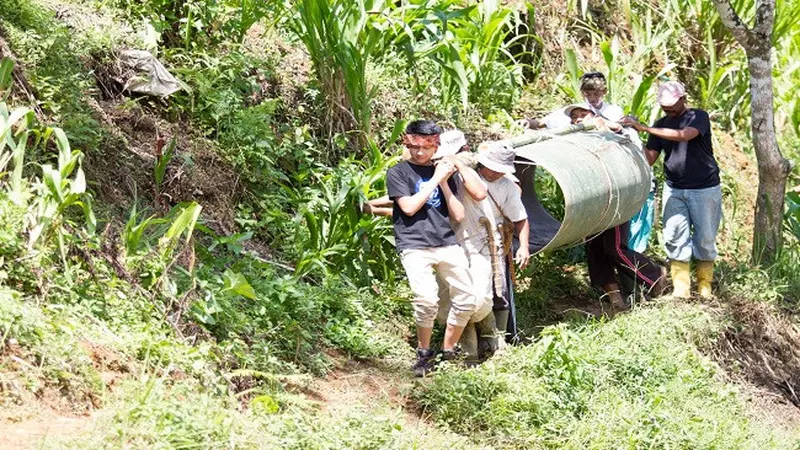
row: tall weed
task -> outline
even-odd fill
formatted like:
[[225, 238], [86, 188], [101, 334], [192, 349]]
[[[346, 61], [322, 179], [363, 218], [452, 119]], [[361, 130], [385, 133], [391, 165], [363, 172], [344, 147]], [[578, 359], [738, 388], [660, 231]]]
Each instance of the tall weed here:
[[525, 52], [512, 54], [516, 42], [527, 38], [526, 25], [518, 21], [513, 9], [493, 0], [465, 6], [452, 0], [437, 0], [409, 4], [396, 12], [405, 24], [403, 32], [397, 39], [397, 44], [403, 47], [414, 69], [418, 70], [417, 60], [428, 58], [436, 62], [441, 72], [440, 76], [442, 101], [447, 105], [456, 104], [464, 111], [471, 102], [487, 114], [495, 108], [510, 108], [521, 92], [522, 74], [521, 59]]
[[305, 228], [298, 240], [300, 257], [296, 267], [297, 275], [315, 274], [319, 276], [326, 276], [332, 272], [345, 274], [363, 286], [371, 285], [375, 280], [392, 281], [398, 262], [393, 244], [392, 225], [384, 218], [360, 214], [360, 206], [371, 197], [382, 194], [384, 176], [388, 167], [398, 161], [397, 157], [383, 157], [378, 148], [373, 146], [373, 164], [362, 163], [358, 164], [352, 159], [344, 160], [336, 170], [320, 179], [314, 187], [305, 189], [303, 197], [307, 199], [298, 216]]
[[290, 28], [308, 51], [325, 103], [324, 122], [329, 138], [338, 133], [360, 132], [355, 141], [363, 145], [366, 137], [370, 136], [372, 115], [371, 105], [375, 92], [374, 88], [366, 85], [366, 69], [371, 60], [383, 51], [383, 31], [379, 24], [390, 7], [382, 0], [299, 0], [294, 4], [289, 23]]

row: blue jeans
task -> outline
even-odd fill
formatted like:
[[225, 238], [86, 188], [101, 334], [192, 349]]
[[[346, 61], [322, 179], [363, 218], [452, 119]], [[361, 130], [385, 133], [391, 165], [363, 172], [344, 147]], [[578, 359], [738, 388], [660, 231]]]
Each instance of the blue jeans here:
[[677, 189], [671, 188], [665, 184], [663, 192], [663, 234], [666, 252], [670, 260], [689, 262], [692, 258], [703, 261], [713, 261], [717, 256], [716, 237], [722, 216], [722, 203], [721, 186], [701, 189]]

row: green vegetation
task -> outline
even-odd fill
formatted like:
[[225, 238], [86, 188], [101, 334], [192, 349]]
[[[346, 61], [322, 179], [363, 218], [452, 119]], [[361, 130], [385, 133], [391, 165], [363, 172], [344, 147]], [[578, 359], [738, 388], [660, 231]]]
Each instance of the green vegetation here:
[[585, 324], [574, 327], [558, 326], [545, 329], [536, 343], [510, 351], [477, 369], [468, 371], [450, 370], [437, 377], [420, 396], [421, 404], [439, 420], [451, 429], [465, 433], [479, 429], [479, 441], [505, 448], [785, 448], [790, 444], [767, 432], [762, 425], [749, 419], [735, 391], [720, 381], [717, 367], [698, 352], [697, 346], [707, 347], [720, 331], [720, 320], [701, 308], [663, 303], [606, 323]]
[[[520, 277], [518, 301], [523, 336], [531, 341], [475, 369], [450, 368], [418, 385], [408, 378], [410, 307], [388, 220], [358, 213], [360, 205], [385, 193], [383, 174], [399, 157], [398, 138], [408, 119], [425, 116], [462, 129], [476, 141], [513, 127], [513, 118], [541, 113], [577, 98], [579, 73], [595, 69], [608, 73], [611, 100], [646, 121], [655, 118], [654, 86], [665, 77], [687, 80], [692, 102], [711, 111], [718, 152], [724, 160], [725, 219], [718, 289], [722, 301], [765, 304], [770, 311], [796, 314], [800, 303], [800, 197], [788, 193], [783, 254], [773, 266], [753, 268], [743, 259], [751, 243], [753, 179], [746, 60], [707, 0], [539, 2], [533, 5], [494, 1], [414, 0], [401, 2], [320, 0], [282, 2], [183, 0], [0, 0], [0, 38], [16, 59], [15, 77], [10, 59], [0, 62], [0, 401], [4, 421], [24, 421], [46, 409], [67, 415], [96, 409], [96, 424], [81, 435], [46, 437], [44, 448], [715, 448], [792, 448], [800, 437], [767, 419], [716, 353], [721, 338], [753, 327], [722, 306], [665, 301], [637, 306], [631, 314], [610, 321], [578, 320], [550, 326], [571, 316], [565, 309], [596, 305], [577, 249], [540, 256]], [[786, 157], [800, 158], [800, 111], [794, 88], [800, 81], [798, 2], [779, 0], [776, 27], [776, 125]], [[187, 88], [166, 99], [128, 95], [115, 64], [117, 50], [125, 47], [150, 49]], [[325, 396], [318, 383], [348, 378], [351, 361], [365, 361], [378, 386], [353, 382], [364, 398]], [[560, 208], [557, 185], [542, 185], [554, 209]], [[747, 1], [735, 5], [746, 20], [754, 14]], [[658, 258], [661, 249], [656, 232], [650, 249]], [[789, 184], [800, 184], [796, 171]]]

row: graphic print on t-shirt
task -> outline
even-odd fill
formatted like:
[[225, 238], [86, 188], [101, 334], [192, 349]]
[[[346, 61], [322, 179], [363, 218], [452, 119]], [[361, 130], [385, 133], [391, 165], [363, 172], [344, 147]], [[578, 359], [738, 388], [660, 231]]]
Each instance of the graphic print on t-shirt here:
[[[434, 208], [438, 208], [442, 202], [441, 188], [437, 185], [431, 194], [428, 198], [426, 202], [428, 205]], [[421, 178], [416, 182], [415, 189], [415, 193], [420, 192], [430, 181], [430, 179]]]

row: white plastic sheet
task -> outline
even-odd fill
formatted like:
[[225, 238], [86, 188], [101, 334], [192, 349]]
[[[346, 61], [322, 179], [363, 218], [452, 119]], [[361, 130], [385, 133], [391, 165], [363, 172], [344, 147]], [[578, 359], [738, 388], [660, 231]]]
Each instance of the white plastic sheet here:
[[132, 92], [165, 98], [183, 88], [181, 82], [167, 71], [163, 64], [159, 61], [149, 52], [140, 50], [122, 50], [119, 59], [120, 64], [125, 70], [127, 79], [123, 80], [123, 89]]

